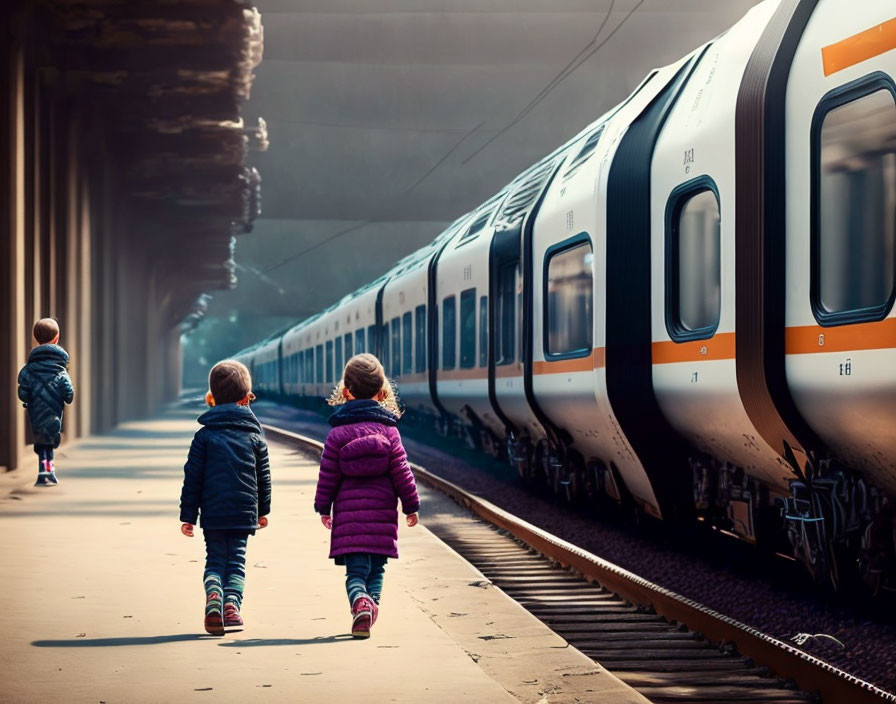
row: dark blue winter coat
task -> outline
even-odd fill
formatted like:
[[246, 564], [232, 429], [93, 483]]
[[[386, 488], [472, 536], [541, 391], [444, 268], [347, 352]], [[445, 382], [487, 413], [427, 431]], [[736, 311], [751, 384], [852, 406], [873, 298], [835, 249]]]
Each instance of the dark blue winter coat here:
[[21, 370], [18, 376], [18, 396], [27, 409], [32, 429], [35, 445], [58, 447], [62, 430], [63, 405], [72, 403], [74, 394], [72, 383], [67, 371], [69, 355], [62, 347], [54, 344], [44, 344], [33, 348], [29, 356], [28, 362]]
[[185, 474], [180, 507], [180, 520], [184, 523], [196, 524], [198, 515], [203, 530], [236, 530], [254, 533], [259, 518], [270, 513], [271, 481], [267, 446], [263, 438], [260, 423], [248, 406], [225, 404], [212, 408], [199, 417], [198, 422], [203, 426], [194, 436], [184, 470]]

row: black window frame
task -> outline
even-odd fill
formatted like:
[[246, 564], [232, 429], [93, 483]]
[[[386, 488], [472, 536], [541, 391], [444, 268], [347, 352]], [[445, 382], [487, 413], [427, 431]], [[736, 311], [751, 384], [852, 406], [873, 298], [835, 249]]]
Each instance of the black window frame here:
[[[441, 307], [442, 313], [441, 317], [442, 321], [441, 330], [441, 369], [447, 371], [455, 369], [457, 362], [457, 305], [456, 296], [453, 294], [442, 299]], [[449, 339], [448, 335], [449, 327], [451, 327], [450, 346], [447, 344]], [[451, 316], [448, 315], [448, 309], [447, 305], [450, 300]], [[449, 319], [451, 323], [449, 326]], [[450, 357], [448, 353], [450, 350]]]
[[[709, 175], [703, 174], [681, 184], [672, 191], [667, 201], [665, 213], [665, 267], [664, 278], [665, 292], [664, 313], [666, 329], [671, 339], [676, 342], [682, 342], [712, 338], [718, 329], [722, 310], [723, 269], [721, 261], [722, 239], [722, 208], [720, 195], [716, 183]], [[711, 192], [715, 198], [719, 214], [719, 277], [720, 297], [718, 314], [713, 325], [692, 329], [685, 328], [681, 322], [679, 306], [680, 294], [678, 280], [679, 263], [678, 226], [682, 209], [692, 198], [704, 192]]]
[[397, 377], [402, 375], [402, 355], [401, 322], [400, 316], [394, 316], [390, 322], [391, 344], [390, 375]]
[[425, 304], [421, 304], [415, 308], [415, 325], [416, 329], [415, 350], [415, 369], [416, 373], [424, 373], [427, 369], [427, 321], [426, 312], [427, 308]]
[[[542, 306], [543, 310], [542, 321], [542, 346], [545, 359], [552, 361], [583, 358], [592, 354], [594, 347], [594, 323], [595, 307], [592, 302], [591, 343], [588, 348], [582, 348], [560, 353], [550, 352], [549, 340], [550, 336], [550, 318], [549, 293], [548, 288], [550, 263], [553, 258], [567, 251], [586, 244], [591, 248], [592, 255], [594, 255], [594, 246], [590, 236], [585, 232], [581, 232], [548, 248], [544, 254], [543, 265]], [[595, 276], [592, 268], [592, 298], [594, 295]]]
[[479, 368], [488, 367], [488, 295], [482, 295], [479, 299]]
[[825, 117], [833, 110], [866, 97], [880, 90], [887, 90], [896, 102], [896, 84], [891, 77], [879, 70], [832, 89], [821, 98], [813, 114], [810, 130], [810, 304], [814, 317], [821, 327], [831, 327], [866, 322], [877, 322], [887, 318], [896, 299], [896, 256], [893, 263], [894, 277], [889, 296], [883, 304], [859, 309], [831, 312], [826, 310], [821, 302], [820, 283], [820, 239], [821, 135]]
[[[458, 366], [462, 369], [471, 369], [477, 367], [477, 328], [477, 292], [474, 286], [461, 291], [459, 295], [458, 310], [458, 328], [459, 346]], [[465, 325], [468, 316], [472, 321], [472, 330], [468, 332]], [[465, 306], [469, 307], [465, 316]]]
[[402, 355], [402, 370], [403, 374], [408, 374], [412, 373], [413, 367], [413, 314], [409, 311], [403, 314], [401, 318], [402, 322], [402, 341], [401, 345]]

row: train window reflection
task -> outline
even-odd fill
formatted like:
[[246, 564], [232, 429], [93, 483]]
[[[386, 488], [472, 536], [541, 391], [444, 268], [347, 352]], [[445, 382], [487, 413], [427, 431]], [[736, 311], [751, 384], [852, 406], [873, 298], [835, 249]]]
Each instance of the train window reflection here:
[[460, 368], [473, 368], [476, 364], [476, 291], [474, 287], [460, 292]]
[[498, 273], [495, 327], [496, 343], [496, 365], [509, 365], [515, 361], [516, 325], [516, 298], [519, 267], [518, 263], [502, 266]]
[[813, 306], [820, 321], [849, 322], [881, 318], [886, 315], [893, 294], [896, 263], [896, 101], [891, 90], [883, 88], [828, 110], [824, 115], [816, 148], [816, 225], [813, 244]]
[[416, 307], [415, 312], [416, 341], [415, 350], [416, 359], [415, 362], [415, 372], [420, 373], [425, 372], [427, 367], [426, 354], [426, 339], [427, 335], [426, 324], [426, 305], [421, 305]]
[[443, 300], [442, 331], [442, 369], [447, 370], [454, 369], [456, 362], [456, 300], [455, 296], [449, 296]]
[[546, 316], [546, 353], [550, 356], [571, 356], [591, 353], [593, 322], [592, 312], [593, 304], [593, 256], [590, 243], [583, 242], [551, 254], [547, 260], [546, 297], [547, 301]]
[[719, 320], [721, 299], [720, 290], [720, 210], [718, 198], [712, 190], [705, 188], [684, 197], [676, 203], [672, 223], [670, 255], [670, 292], [672, 337], [681, 340], [712, 336]]

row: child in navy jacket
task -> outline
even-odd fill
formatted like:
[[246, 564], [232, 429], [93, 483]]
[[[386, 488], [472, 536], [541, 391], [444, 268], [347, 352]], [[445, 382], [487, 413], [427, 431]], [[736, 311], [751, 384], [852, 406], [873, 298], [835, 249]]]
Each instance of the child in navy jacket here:
[[245, 556], [248, 536], [267, 526], [271, 497], [271, 481], [267, 446], [263, 438], [260, 423], [247, 405], [253, 398], [249, 371], [244, 365], [232, 359], [216, 364], [209, 374], [209, 392], [205, 399], [212, 408], [197, 419], [204, 426], [194, 435], [186, 465], [181, 500], [182, 533], [191, 538], [198, 516], [203, 527], [207, 555], [204, 579], [206, 595], [205, 630], [212, 635], [224, 635], [224, 627], [238, 627], [244, 625], [240, 614], [245, 578]]

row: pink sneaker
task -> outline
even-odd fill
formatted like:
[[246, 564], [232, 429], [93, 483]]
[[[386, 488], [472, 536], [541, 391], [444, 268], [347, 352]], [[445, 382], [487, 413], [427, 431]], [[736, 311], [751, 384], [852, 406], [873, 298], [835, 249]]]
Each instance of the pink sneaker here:
[[371, 600], [372, 612], [371, 627], [376, 623], [378, 616], [378, 612], [379, 610], [378, 605], [375, 601]]
[[353, 621], [351, 634], [354, 638], [368, 638], [370, 634], [370, 630], [372, 623], [374, 603], [367, 597], [363, 596], [357, 598], [354, 603], [352, 609]]
[[232, 602], [226, 602], [223, 610], [224, 626], [227, 627], [242, 627], [244, 623], [239, 610], [236, 604]]

